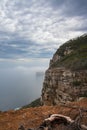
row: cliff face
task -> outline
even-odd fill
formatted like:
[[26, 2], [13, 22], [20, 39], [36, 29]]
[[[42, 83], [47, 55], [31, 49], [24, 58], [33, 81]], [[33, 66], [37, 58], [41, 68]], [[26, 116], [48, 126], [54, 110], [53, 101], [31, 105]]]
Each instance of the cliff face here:
[[[48, 69], [45, 74], [45, 78], [43, 83], [42, 96], [42, 104], [47, 105], [53, 105], [58, 104], [65, 103], [78, 100], [81, 97], [87, 97], [87, 35], [76, 39], [72, 40], [72, 43], [71, 40], [60, 47], [54, 55], [52, 59], [51, 61], [50, 59], [50, 64]], [[79, 51], [79, 55], [78, 53]], [[84, 50], [86, 51], [83, 51]]]
[[43, 85], [42, 94], [42, 100], [43, 104], [48, 105], [53, 105], [57, 104], [64, 103], [71, 101], [77, 100], [80, 98], [78, 97], [83, 97], [87, 96], [87, 71], [81, 71], [75, 72], [77, 71], [71, 71], [67, 69], [63, 68], [53, 68], [53, 69], [51, 68], [46, 71], [45, 77]]

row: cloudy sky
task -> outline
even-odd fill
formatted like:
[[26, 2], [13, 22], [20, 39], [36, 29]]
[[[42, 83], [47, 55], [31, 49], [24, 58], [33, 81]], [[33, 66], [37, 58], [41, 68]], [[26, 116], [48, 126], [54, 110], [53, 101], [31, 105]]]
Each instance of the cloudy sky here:
[[87, 32], [87, 0], [1, 0], [0, 3], [0, 59], [2, 60], [13, 59], [22, 60], [32, 58], [51, 58], [53, 54], [60, 45], [71, 38], [81, 35]]

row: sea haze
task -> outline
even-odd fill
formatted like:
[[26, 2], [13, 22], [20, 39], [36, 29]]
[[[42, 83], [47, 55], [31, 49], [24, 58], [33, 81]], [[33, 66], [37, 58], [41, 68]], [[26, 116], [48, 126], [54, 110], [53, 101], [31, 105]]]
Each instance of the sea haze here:
[[[45, 72], [46, 66], [44, 67], [38, 66], [37, 61], [36, 62], [36, 67], [33, 65], [35, 65], [34, 63], [31, 67], [31, 62], [24, 63], [20, 62], [22, 63], [14, 62], [14, 61], [12, 62], [0, 62], [0, 109], [1, 111], [5, 111], [10, 109], [14, 109], [22, 106], [27, 104], [36, 99], [40, 97], [41, 93], [42, 86], [44, 75], [43, 73]], [[41, 72], [40, 75], [37, 75], [37, 72]], [[21, 63], [21, 67], [20, 65]]]

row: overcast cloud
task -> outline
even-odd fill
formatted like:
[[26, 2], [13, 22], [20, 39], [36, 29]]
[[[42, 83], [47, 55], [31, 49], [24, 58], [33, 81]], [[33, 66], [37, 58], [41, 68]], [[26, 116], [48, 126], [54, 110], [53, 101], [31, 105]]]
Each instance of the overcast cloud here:
[[0, 3], [0, 58], [14, 58], [18, 59], [23, 58], [50, 58], [55, 51], [59, 46], [60, 45], [71, 38], [81, 35], [87, 32], [87, 0], [1, 0]]

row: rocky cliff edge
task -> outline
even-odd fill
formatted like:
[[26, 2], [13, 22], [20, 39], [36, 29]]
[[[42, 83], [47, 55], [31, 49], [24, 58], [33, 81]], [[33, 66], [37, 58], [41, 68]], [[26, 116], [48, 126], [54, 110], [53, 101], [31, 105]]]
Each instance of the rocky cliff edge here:
[[65, 103], [73, 101], [76, 101], [80, 99], [80, 98], [87, 97], [87, 35], [83, 35], [83, 36], [73, 39], [67, 42], [60, 47], [53, 56], [54, 57], [50, 60], [50, 64], [48, 70], [46, 71], [44, 80], [43, 85], [42, 94], [41, 96], [42, 104], [47, 105], [65, 104]]

